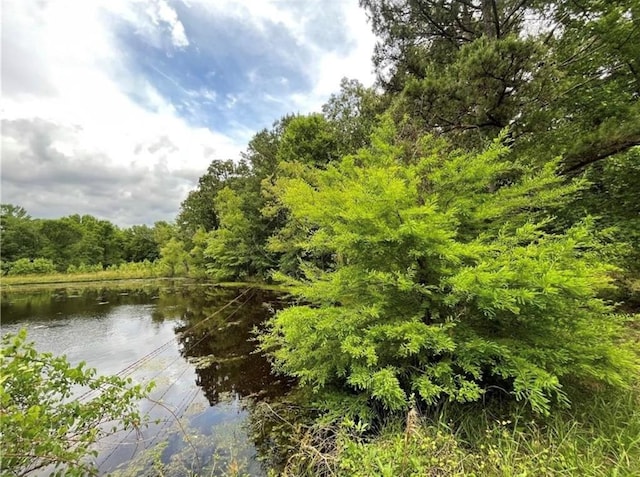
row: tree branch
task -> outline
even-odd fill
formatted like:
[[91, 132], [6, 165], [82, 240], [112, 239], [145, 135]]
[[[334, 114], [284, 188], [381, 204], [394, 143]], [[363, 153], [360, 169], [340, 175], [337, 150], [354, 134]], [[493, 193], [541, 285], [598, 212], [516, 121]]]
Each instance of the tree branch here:
[[632, 148], [640, 145], [640, 132], [634, 135], [612, 143], [596, 146], [589, 148], [584, 148], [579, 152], [565, 156], [563, 171], [566, 174], [577, 174], [589, 165], [617, 154], [627, 151]]

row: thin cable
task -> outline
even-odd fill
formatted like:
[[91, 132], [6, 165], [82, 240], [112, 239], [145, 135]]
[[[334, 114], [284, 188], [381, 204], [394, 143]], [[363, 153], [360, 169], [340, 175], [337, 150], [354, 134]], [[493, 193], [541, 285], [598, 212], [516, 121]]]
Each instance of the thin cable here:
[[[115, 374], [115, 376], [122, 377], [128, 376], [145, 363], [162, 352], [175, 342], [175, 337], [161, 345], [132, 363]], [[210, 315], [203, 320], [186, 329], [184, 332], [191, 331], [216, 316], [249, 292], [253, 290], [252, 286], [246, 290]], [[86, 399], [93, 394], [99, 392], [100, 388], [88, 390], [76, 399], [80, 401]]]
[[[207, 338], [214, 330], [209, 330], [200, 338], [196, 341], [187, 345], [184, 350], [184, 354], [187, 355], [190, 350], [194, 348]], [[241, 309], [253, 296], [250, 296], [228, 315], [225, 317], [225, 321], [227, 321]], [[165, 369], [166, 369], [173, 365], [173, 364], [184, 356], [180, 355], [173, 359], [170, 363], [166, 365]], [[156, 378], [163, 373], [163, 369], [162, 371], [157, 372], [154, 376], [150, 378], [149, 382]], [[188, 329], [181, 333], [185, 333], [190, 330]], [[202, 322], [198, 323], [199, 324], [204, 323], [204, 319]], [[194, 325], [191, 329], [195, 329]]]
[[[174, 420], [169, 419], [165, 420], [163, 424], [156, 434], [142, 450], [150, 448], [155, 440], [170, 428], [169, 424], [182, 417], [187, 411], [189, 407], [199, 394], [199, 389], [195, 388], [193, 392], [186, 394], [176, 407], [176, 411], [179, 411], [174, 413]], [[119, 374], [126, 372], [130, 374], [139, 366], [153, 357], [158, 355], [166, 346], [175, 342], [175, 338], [170, 341], [162, 345], [136, 361], [122, 370]], [[192, 331], [231, 305], [254, 288], [249, 288], [212, 314], [189, 328], [182, 332]], [[187, 365], [164, 391], [147, 412], [150, 413], [160, 402], [169, 391], [179, 380], [190, 367], [187, 361]], [[111, 453], [101, 461], [100, 466], [107, 462], [117, 450], [122, 446], [130, 443], [125, 443], [129, 436], [134, 430], [130, 430], [119, 443], [115, 445]], [[245, 300], [224, 319], [226, 321], [239, 311], [252, 297], [253, 294]], [[213, 330], [209, 330], [198, 340], [188, 345], [189, 350], [201, 343]], [[183, 356], [179, 355], [164, 368], [167, 369]], [[80, 399], [97, 390], [91, 390], [79, 398]], [[160, 375], [164, 371], [159, 371], [151, 380]], [[137, 452], [138, 442], [132, 456]], [[186, 405], [181, 412], [180, 410], [186, 401]]]

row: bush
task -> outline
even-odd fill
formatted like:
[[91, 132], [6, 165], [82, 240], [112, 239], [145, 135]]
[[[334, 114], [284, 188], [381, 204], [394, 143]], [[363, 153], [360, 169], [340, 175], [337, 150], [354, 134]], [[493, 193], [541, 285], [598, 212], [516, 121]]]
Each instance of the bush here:
[[101, 263], [90, 265], [82, 263], [77, 266], [72, 264], [68, 267], [66, 272], [70, 274], [93, 273], [101, 272], [105, 269]]
[[608, 266], [602, 262], [589, 219], [563, 233], [553, 233], [552, 211], [579, 187], [579, 183], [565, 185], [549, 165], [542, 170], [520, 170], [503, 158], [506, 151], [498, 142], [482, 154], [443, 153], [443, 145], [428, 138], [419, 144], [419, 158], [406, 163], [404, 151], [393, 143], [394, 129], [386, 124], [373, 139], [373, 146], [322, 170], [308, 170], [298, 177], [279, 178], [276, 187], [278, 198], [303, 233], [298, 245], [309, 255], [333, 254], [335, 262], [325, 269], [306, 265], [305, 279], [297, 281], [280, 275], [307, 304], [279, 311], [262, 340], [262, 349], [271, 352], [280, 371], [293, 375], [322, 395], [337, 389], [346, 397], [365, 396], [373, 407], [393, 412], [406, 409], [412, 392], [427, 406], [446, 400], [465, 402], [480, 400], [489, 390], [499, 390], [528, 403], [537, 412], [547, 413], [552, 403], [569, 404], [562, 383], [570, 379], [625, 387], [637, 372], [636, 355], [622, 340], [624, 317], [615, 315], [597, 293], [609, 287]]
[[114, 266], [113, 270], [124, 276], [141, 276], [146, 277], [163, 276], [163, 268], [159, 260], [152, 262], [145, 260], [141, 262], [125, 262], [116, 267]]
[[9, 269], [9, 274], [12, 275], [46, 274], [56, 273], [55, 263], [49, 259], [37, 258], [32, 261], [26, 258], [22, 258], [12, 263]]
[[[31, 343], [26, 343], [26, 331], [22, 330], [18, 335], [5, 335], [2, 339], [2, 350], [0, 354], [0, 428], [2, 432], [2, 458], [0, 465], [3, 475], [25, 475], [38, 469], [49, 468], [59, 470], [58, 475], [82, 476], [97, 473], [97, 469], [85, 457], [97, 455], [92, 446], [100, 439], [121, 429], [132, 429], [141, 426], [144, 422], [138, 411], [137, 402], [151, 390], [152, 384], [146, 388], [131, 385], [131, 380], [117, 377], [97, 377], [94, 369], [86, 369], [83, 362], [74, 367], [65, 358], [37, 352]], [[97, 396], [89, 400], [71, 399], [78, 392], [78, 386], [98, 391]]]

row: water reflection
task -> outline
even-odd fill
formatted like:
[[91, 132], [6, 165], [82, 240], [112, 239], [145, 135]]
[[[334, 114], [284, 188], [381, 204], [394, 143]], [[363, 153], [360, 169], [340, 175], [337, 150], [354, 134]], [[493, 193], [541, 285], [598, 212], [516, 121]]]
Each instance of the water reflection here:
[[256, 289], [247, 291], [246, 296], [219, 312], [220, 308], [228, 303], [228, 294], [207, 293], [205, 302], [185, 313], [183, 323], [176, 330], [181, 346], [181, 353], [196, 365], [197, 383], [204, 391], [207, 398], [212, 406], [220, 402], [220, 396], [229, 393], [243, 397], [267, 398], [282, 395], [289, 387], [291, 383], [273, 376], [269, 364], [263, 355], [255, 352], [254, 329], [264, 321], [267, 314], [282, 306], [278, 296], [271, 292]]
[[[24, 325], [29, 329], [29, 336], [40, 350], [67, 354], [72, 364], [83, 360], [103, 374], [114, 374], [166, 343], [171, 345], [135, 372], [134, 379], [139, 382], [154, 379], [159, 384], [152, 397], [172, 410], [172, 415], [163, 414], [164, 423], [150, 427], [140, 441], [137, 436], [125, 436], [108, 444], [99, 457], [101, 473], [119, 471], [123, 475], [147, 475], [149, 465], [165, 464], [165, 475], [184, 475], [186, 461], [191, 472], [221, 475], [226, 467], [219, 462], [221, 457], [237, 464], [238, 459], [244, 459], [244, 471], [252, 475], [264, 475], [256, 456], [256, 450], [243, 426], [253, 402], [280, 397], [290, 389], [291, 382], [273, 375], [265, 357], [255, 352], [254, 331], [273, 311], [282, 307], [283, 303], [277, 294], [263, 290], [225, 289], [181, 282], [138, 282], [104, 286], [80, 286], [11, 292], [3, 291], [1, 306], [3, 332], [14, 332]], [[185, 442], [181, 428], [199, 439], [196, 445]], [[148, 402], [143, 410], [158, 416], [161, 409]], [[242, 293], [242, 297], [227, 307], [229, 302]], [[233, 449], [224, 449], [225, 443], [232, 442]], [[175, 426], [175, 416], [181, 419], [181, 426]], [[217, 460], [214, 466], [210, 460], [215, 455]]]

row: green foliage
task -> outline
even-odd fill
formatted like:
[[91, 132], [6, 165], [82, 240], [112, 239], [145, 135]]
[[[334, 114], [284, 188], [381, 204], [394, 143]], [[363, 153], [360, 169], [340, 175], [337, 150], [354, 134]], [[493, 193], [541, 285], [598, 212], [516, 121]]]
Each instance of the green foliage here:
[[189, 275], [195, 278], [202, 278], [206, 277], [206, 264], [205, 251], [207, 244], [208, 236], [204, 229], [200, 228], [194, 234], [191, 239], [193, 246], [188, 253]]
[[[101, 220], [89, 215], [73, 215], [56, 219], [32, 219], [23, 208], [3, 203], [1, 231], [3, 262], [10, 263], [23, 259], [33, 260], [39, 258], [47, 259], [53, 262], [57, 271], [62, 272], [75, 268], [117, 265], [124, 260], [133, 261], [154, 260], [159, 256], [158, 246], [153, 237], [154, 231], [146, 226], [135, 226], [129, 229], [121, 230], [113, 224], [105, 220]], [[41, 273], [52, 273], [48, 270]], [[20, 262], [19, 267], [25, 262]]]
[[637, 179], [640, 175], [640, 147], [636, 147], [626, 153], [595, 164], [586, 170], [584, 175], [589, 184], [562, 212], [562, 217], [569, 222], [575, 222], [579, 216], [589, 211], [596, 211], [598, 227], [604, 230], [610, 244], [610, 252], [614, 261], [629, 272], [633, 276], [637, 276], [640, 272], [640, 205], [640, 183]]
[[160, 250], [160, 264], [164, 271], [163, 275], [171, 277], [188, 273], [188, 256], [183, 243], [175, 238], [171, 238]]
[[589, 219], [564, 232], [555, 232], [551, 215], [581, 184], [564, 184], [554, 173], [553, 163], [541, 169], [516, 169], [504, 156], [507, 151], [498, 142], [481, 154], [444, 153], [441, 143], [425, 138], [420, 145], [423, 155], [406, 165], [402, 148], [394, 143], [395, 129], [387, 120], [372, 138], [372, 146], [322, 170], [308, 170], [296, 177], [279, 178], [274, 191], [300, 231], [294, 245], [311, 254], [331, 254], [335, 259], [328, 267], [306, 266], [304, 280], [289, 280], [293, 292], [309, 305], [291, 307], [276, 314], [262, 340], [262, 348], [271, 352], [278, 368], [321, 393], [334, 388], [368, 397], [372, 403], [394, 412], [405, 408], [412, 392], [429, 405], [445, 400], [463, 402], [476, 401], [496, 385], [545, 414], [553, 402], [567, 403], [562, 383], [569, 377], [624, 387], [637, 369], [632, 351], [621, 341], [623, 318], [614, 315], [596, 293], [609, 287], [609, 281]]
[[201, 227], [207, 232], [218, 228], [220, 219], [214, 203], [214, 199], [220, 190], [247, 175], [248, 168], [245, 162], [235, 163], [231, 160], [213, 160], [209, 166], [206, 173], [200, 177], [197, 188], [189, 193], [188, 197], [183, 201], [176, 222], [182, 234], [188, 239]]
[[443, 68], [443, 64], [430, 64], [426, 69], [424, 76], [409, 78], [395, 107], [417, 119], [417, 123], [428, 131], [440, 128], [451, 137], [455, 137], [459, 144], [479, 145], [483, 140], [493, 138], [513, 121], [513, 117], [521, 111], [523, 98], [530, 100], [540, 86], [534, 82], [527, 80], [526, 72], [533, 71], [541, 56], [541, 47], [531, 40], [524, 40], [514, 35], [498, 39], [490, 39], [484, 36], [460, 47], [455, 61]]
[[91, 273], [95, 273], [103, 271], [105, 269], [101, 263], [94, 265], [87, 265], [82, 262], [79, 266], [71, 265], [67, 268], [66, 273], [71, 274]]
[[[31, 343], [26, 342], [26, 331], [22, 330], [18, 335], [6, 335], [2, 337], [0, 405], [0, 427], [2, 431], [2, 460], [0, 464], [4, 475], [26, 475], [38, 469], [46, 469], [58, 475], [80, 476], [97, 474], [97, 469], [89, 457], [98, 455], [93, 446], [97, 441], [118, 430], [139, 428], [144, 422], [138, 411], [137, 402], [151, 390], [151, 385], [145, 388], [131, 384], [131, 380], [117, 377], [96, 376], [95, 370], [85, 368], [84, 362], [74, 367], [63, 357], [55, 357], [48, 353], [38, 353]], [[97, 391], [97, 397], [86, 400], [73, 398], [79, 387]]]
[[37, 275], [54, 273], [57, 270], [52, 260], [41, 258], [37, 258], [32, 261], [27, 258], [22, 258], [17, 260], [11, 264], [8, 273], [10, 275]]
[[277, 158], [279, 162], [291, 162], [296, 161], [312, 165], [322, 166], [340, 157], [340, 152], [338, 148], [338, 139], [335, 131], [322, 114], [312, 114], [307, 116], [297, 116], [288, 121], [279, 144]]
[[107, 271], [114, 272], [121, 277], [160, 277], [165, 276], [166, 268], [166, 263], [159, 260], [152, 262], [145, 260], [141, 262], [127, 262], [112, 266], [107, 269]]
[[2, 256], [2, 261], [11, 262], [24, 258], [31, 259], [41, 256], [40, 249], [41, 238], [38, 231], [36, 223], [32, 219], [24, 208], [10, 204], [2, 204], [0, 207], [0, 240]]
[[227, 187], [220, 191], [216, 199], [216, 203], [220, 216], [220, 226], [217, 230], [210, 232], [204, 254], [206, 260], [207, 274], [217, 280], [227, 280], [253, 278], [262, 275], [271, 262], [264, 249], [264, 243], [265, 239], [260, 237], [261, 227], [261, 218], [258, 211], [254, 207], [255, 202], [250, 200], [255, 195], [246, 193], [241, 194]]
[[249, 163], [251, 167], [251, 173], [260, 181], [273, 175], [276, 171], [278, 164], [277, 156], [284, 131], [288, 124], [296, 116], [292, 115], [286, 115], [273, 123], [270, 129], [264, 129], [260, 131], [249, 141], [246, 152], [242, 152], [243, 159]]
[[368, 144], [372, 132], [376, 124], [377, 115], [383, 113], [385, 104], [382, 97], [377, 94], [372, 88], [367, 88], [358, 81], [342, 78], [339, 93], [333, 94], [322, 108], [323, 113], [329, 123], [334, 130], [337, 140], [337, 149], [340, 157], [346, 154], [351, 154]]
[[[321, 167], [347, 153], [353, 152], [366, 144], [377, 113], [382, 111], [381, 102], [375, 92], [364, 87], [356, 81], [343, 80], [340, 94], [332, 96], [321, 114], [299, 115], [288, 115], [275, 122], [271, 128], [260, 131], [250, 141], [240, 163], [235, 164], [230, 161], [213, 161], [207, 172], [200, 179], [198, 187], [183, 203], [178, 220], [180, 235], [190, 255], [190, 276], [200, 277], [206, 274], [217, 280], [242, 280], [249, 278], [267, 279], [272, 268], [297, 274], [300, 263], [299, 248], [291, 248], [288, 234], [293, 232], [290, 226], [286, 209], [274, 202], [271, 190], [274, 180], [291, 164], [303, 163]], [[206, 245], [202, 243], [202, 232], [207, 232]], [[282, 246], [282, 236], [288, 242]]]
[[283, 464], [269, 475], [298, 476], [333, 475], [342, 476], [374, 476], [387, 475], [396, 477], [435, 475], [492, 477], [573, 475], [594, 477], [606, 475], [635, 476], [640, 460], [640, 402], [637, 388], [622, 392], [593, 388], [587, 393], [578, 393], [571, 387], [572, 409], [558, 410], [550, 416], [533, 415], [526, 407], [512, 402], [496, 401], [463, 405], [448, 403], [423, 415], [415, 406], [405, 415], [385, 420], [380, 428], [371, 428], [366, 422], [343, 415], [330, 421], [301, 424], [299, 418], [291, 422], [293, 408], [264, 406], [270, 413], [257, 414], [261, 426], [270, 426], [270, 433], [289, 435], [287, 455], [279, 459]]
[[[495, 183], [477, 182], [497, 191], [503, 184], [520, 185], [487, 197], [496, 198], [486, 207], [465, 194], [458, 207], [485, 207], [485, 216], [476, 213], [468, 223], [460, 212], [455, 219], [465, 221], [459, 232], [473, 238], [486, 221], [515, 222], [500, 215], [505, 197], [509, 208], [519, 199], [520, 211], [531, 195], [554, 194], [555, 169], [572, 175], [606, 158], [618, 159], [640, 143], [640, 110], [637, 102], [640, 40], [637, 24], [638, 8], [635, 0], [569, 2], [465, 0], [361, 0], [379, 40], [374, 59], [385, 95], [351, 80], [342, 80], [340, 91], [331, 97], [319, 114], [285, 116], [252, 138], [240, 164], [215, 160], [183, 204], [178, 219], [181, 240], [197, 257], [203, 250], [191, 242], [198, 229], [210, 232], [220, 226], [221, 191], [227, 186], [241, 203], [238, 214], [252, 227], [244, 227], [240, 220], [215, 236], [209, 256], [203, 259], [213, 276], [240, 279], [244, 276], [266, 277], [271, 267], [299, 276], [301, 259], [312, 261], [323, 269], [331, 265], [330, 251], [302, 250], [299, 227], [284, 204], [273, 200], [272, 184], [303, 163], [309, 174], [367, 145], [378, 116], [387, 109], [397, 122], [405, 161], [433, 154], [415, 142], [426, 133], [446, 137], [449, 143], [439, 146], [441, 158], [456, 159], [458, 163], [474, 159], [474, 154], [445, 154], [446, 149], [482, 152], [495, 137], [509, 143], [511, 149], [503, 153], [514, 166], [493, 177]], [[556, 213], [566, 221], [552, 224], [556, 231], [576, 224], [586, 213], [600, 215], [597, 201], [583, 201], [577, 214], [562, 202], [567, 195], [563, 193], [533, 205], [531, 221]], [[546, 170], [543, 176], [531, 180], [531, 164]], [[624, 216], [621, 204], [610, 208], [614, 218]], [[236, 252], [224, 252], [224, 244], [239, 245]], [[597, 230], [609, 227], [605, 220], [596, 223]], [[517, 221], [520, 225], [530, 219], [523, 213]], [[196, 264], [192, 276], [205, 272]], [[595, 170], [588, 178], [598, 184]], [[627, 241], [633, 246], [633, 231]], [[628, 230], [616, 220], [615, 226]], [[447, 173], [455, 173], [455, 165]], [[634, 264], [631, 258], [624, 265]]]
[[458, 147], [480, 149], [504, 128], [509, 127], [514, 158], [541, 164], [563, 155], [564, 172], [580, 171], [590, 164], [625, 152], [640, 143], [640, 104], [638, 100], [639, 84], [640, 32], [636, 27], [640, 10], [636, 0], [567, 2], [555, 1], [482, 0], [471, 2], [464, 0], [441, 1], [437, 0], [361, 0], [360, 4], [367, 10], [379, 39], [374, 58], [381, 83], [391, 97], [392, 110], [398, 119], [408, 116], [410, 126], [402, 134], [429, 133], [446, 135]]
[[154, 224], [153, 231], [154, 241], [158, 244], [158, 247], [164, 247], [170, 240], [175, 238], [177, 241], [177, 229], [175, 225], [164, 221], [158, 221]]
[[387, 426], [373, 439], [357, 435], [353, 425], [343, 425], [335, 454], [336, 475], [361, 476], [380, 475], [399, 476], [447, 475], [454, 476], [504, 476], [526, 475], [545, 476], [568, 475], [593, 476], [611, 475], [630, 476], [635, 475], [640, 458], [639, 447], [640, 418], [636, 393], [625, 393], [621, 396], [605, 396], [596, 392], [596, 399], [578, 405], [580, 413], [560, 413], [544, 420], [534, 419], [521, 410], [495, 416], [495, 410], [479, 409], [473, 414], [466, 413], [466, 422], [445, 421], [446, 413], [441, 414], [437, 419], [421, 419], [417, 422], [405, 424], [398, 420]]
[[350, 433], [348, 428], [341, 432], [340, 451], [336, 458], [337, 475], [363, 477], [372, 475], [394, 477], [422, 476], [426, 475], [471, 476], [487, 475], [487, 466], [481, 455], [467, 451], [456, 439], [453, 434], [445, 429], [422, 427], [414, 427], [409, 434], [397, 429], [387, 428], [373, 443]]
[[154, 236], [154, 229], [144, 225], [135, 225], [127, 229], [123, 230], [123, 249], [125, 262], [143, 262], [144, 260], [153, 261], [159, 258], [159, 248]]

